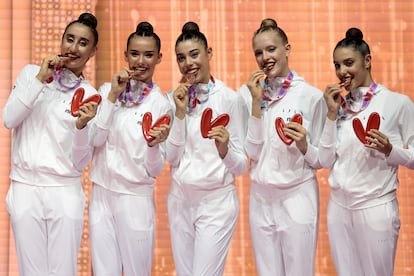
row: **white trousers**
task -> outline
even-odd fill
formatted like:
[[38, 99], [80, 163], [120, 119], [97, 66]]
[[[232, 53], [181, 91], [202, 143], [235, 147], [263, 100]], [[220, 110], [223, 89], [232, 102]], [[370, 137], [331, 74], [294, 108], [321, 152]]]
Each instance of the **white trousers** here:
[[92, 191], [89, 209], [89, 220], [91, 247], [92, 263], [95, 276], [121, 276], [123, 271], [123, 276], [147, 276], [151, 275], [152, 264], [154, 248], [155, 228], [155, 209], [153, 196], [140, 196], [116, 193], [108, 190], [98, 185], [94, 185]]
[[219, 276], [223, 275], [227, 254], [237, 221], [239, 209], [239, 204], [236, 190], [231, 190], [218, 195], [204, 197], [200, 200], [193, 200], [189, 198], [185, 200], [179, 199], [173, 195], [168, 195], [168, 212], [173, 255], [174, 259], [177, 276]]
[[315, 267], [315, 261], [318, 227], [319, 205], [318, 188], [316, 179], [311, 179], [297, 187], [286, 190], [276, 189], [270, 186], [256, 185], [251, 187], [249, 215], [251, 234], [257, 273], [262, 276], [268, 276], [272, 275], [279, 276], [289, 275], [294, 276], [299, 276], [314, 275]]
[[12, 181], [6, 197], [7, 208], [10, 215], [13, 230], [18, 261], [19, 271], [21, 276], [37, 276], [41, 275], [72, 276], [77, 275], [77, 258], [81, 240], [84, 214], [85, 198], [80, 182], [78, 186], [43, 187], [24, 184]]
[[396, 249], [400, 226], [400, 220], [397, 200], [380, 205], [363, 209], [355, 210], [345, 209], [334, 202], [330, 199], [327, 214], [328, 229], [331, 252], [337, 272], [339, 276], [371, 275], [382, 276], [393, 276], [394, 264]]

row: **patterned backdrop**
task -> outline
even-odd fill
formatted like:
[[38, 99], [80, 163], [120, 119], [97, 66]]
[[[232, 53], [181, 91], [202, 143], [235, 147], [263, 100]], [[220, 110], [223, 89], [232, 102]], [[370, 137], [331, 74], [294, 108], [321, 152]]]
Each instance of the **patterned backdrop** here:
[[[100, 37], [97, 56], [89, 62], [85, 75], [97, 87], [111, 78], [111, 74], [126, 65], [123, 58], [127, 37], [135, 28], [138, 22], [143, 20], [151, 22], [162, 41], [163, 60], [156, 70], [155, 80], [164, 92], [174, 88], [180, 78], [174, 55], [174, 44], [183, 24], [189, 20], [195, 21], [206, 35], [213, 50], [212, 74], [236, 90], [256, 67], [251, 47], [252, 32], [259, 27], [262, 18], [273, 17], [286, 32], [292, 45], [292, 52], [289, 65], [309, 82], [322, 90], [329, 83], [337, 81], [332, 63], [332, 50], [337, 41], [343, 38], [346, 30], [353, 25], [364, 31], [364, 39], [370, 44], [373, 57], [373, 75], [375, 80], [393, 90], [406, 94], [414, 99], [413, 83], [414, 69], [414, 1], [408, 0], [319, 0], [298, 1], [256, 0], [193, 0], [111, 1], [45, 0], [21, 1], [3, 0], [0, 5], [1, 72], [0, 77], [0, 107], [4, 105], [17, 74], [26, 63], [39, 64], [44, 56], [58, 52], [62, 33], [66, 24], [85, 11], [93, 12], [98, 17], [98, 29]], [[236, 180], [240, 201], [240, 216], [227, 261], [225, 275], [256, 275], [248, 225], [249, 179], [247, 173]], [[402, 224], [397, 252], [395, 275], [414, 275], [414, 189], [408, 189], [414, 178], [414, 172], [401, 167], [400, 172], [400, 187], [398, 192]], [[9, 184], [8, 175], [10, 168], [10, 144], [11, 132], [0, 126], [0, 253], [0, 275], [18, 275], [12, 234], [4, 199]], [[156, 244], [153, 271], [153, 275], [175, 275], [170, 246], [168, 222], [166, 210], [166, 197], [169, 187], [169, 168], [167, 163], [165, 169], [157, 179], [155, 193], [157, 215]], [[335, 275], [328, 244], [326, 221], [326, 207], [329, 190], [327, 182], [328, 170], [321, 170], [317, 173], [320, 185], [321, 211], [316, 266], [316, 275]], [[81, 276], [92, 275], [90, 256], [87, 213], [85, 209], [85, 224], [78, 269]], [[89, 199], [91, 185], [86, 168], [83, 180], [85, 192]]]

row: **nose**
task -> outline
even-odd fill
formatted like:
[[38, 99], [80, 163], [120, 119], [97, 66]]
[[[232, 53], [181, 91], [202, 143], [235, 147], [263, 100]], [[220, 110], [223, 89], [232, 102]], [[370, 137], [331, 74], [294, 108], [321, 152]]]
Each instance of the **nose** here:
[[189, 57], [188, 55], [185, 59], [185, 65], [187, 66], [192, 64], [191, 59], [190, 55]]
[[69, 51], [73, 53], [74, 51], [75, 53], [78, 49], [78, 44], [76, 43], [72, 43], [69, 48]]
[[344, 75], [346, 75], [347, 71], [347, 70], [346, 66], [342, 65], [340, 65], [338, 69], [338, 73], [343, 76]]
[[347, 70], [346, 66], [341, 65], [341, 66], [336, 67], [336, 75], [340, 78], [345, 77], [348, 72], [348, 68]]
[[265, 61], [269, 59], [270, 58], [270, 54], [266, 51], [263, 51], [263, 60], [265, 60]]
[[144, 55], [139, 55], [138, 58], [137, 62], [138, 60], [138, 64], [142, 64], [144, 60]]

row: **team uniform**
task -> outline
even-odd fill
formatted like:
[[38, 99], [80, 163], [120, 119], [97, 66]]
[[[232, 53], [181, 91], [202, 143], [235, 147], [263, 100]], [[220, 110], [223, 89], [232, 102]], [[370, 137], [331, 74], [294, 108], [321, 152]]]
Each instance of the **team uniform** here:
[[[397, 174], [399, 164], [414, 170], [414, 126], [411, 121], [414, 116], [414, 105], [407, 96], [392, 92], [382, 85], [378, 85], [369, 105], [363, 110], [353, 116], [349, 115], [336, 121], [326, 120], [324, 129], [320, 144], [320, 161], [323, 166], [331, 168], [329, 183], [332, 189], [329, 201], [327, 219], [331, 251], [338, 275], [393, 275], [395, 254], [400, 225], [400, 220], [396, 195], [398, 184]], [[379, 130], [387, 136], [393, 146], [391, 153], [388, 157], [378, 151], [367, 148], [358, 139], [351, 124], [354, 118], [359, 118], [365, 126], [369, 117], [372, 112], [378, 112], [381, 118]], [[358, 111], [368, 90], [366, 86], [351, 91], [351, 108]]]
[[[222, 275], [228, 250], [238, 217], [239, 205], [235, 183], [235, 176], [244, 173], [247, 168], [247, 159], [243, 147], [243, 143], [245, 135], [245, 125], [244, 121], [247, 116], [247, 111], [235, 92], [229, 88], [221, 81], [216, 79], [208, 90], [197, 92], [198, 104], [181, 120], [175, 117], [170, 132], [166, 145], [167, 149], [167, 159], [170, 164], [172, 181], [168, 198], [168, 209], [172, 248], [177, 275], [183, 276], [187, 275], [208, 276]], [[202, 112], [208, 107], [213, 110], [213, 119], [220, 114], [227, 113], [231, 118], [226, 128], [230, 134], [227, 156], [221, 160], [214, 140], [203, 138], [200, 129], [200, 123]], [[175, 110], [173, 91], [166, 95]]]
[[[96, 90], [85, 79], [76, 77], [70, 70], [63, 69], [61, 78], [48, 83], [41, 83], [36, 77], [40, 67], [36, 65], [26, 65], [17, 78], [15, 85], [3, 111], [3, 119], [6, 127], [13, 130], [12, 153], [12, 163], [10, 175], [11, 183], [6, 198], [7, 206], [13, 229], [19, 266], [20, 275], [77, 275], [77, 257], [81, 239], [83, 223], [85, 198], [82, 187], [82, 177], [83, 165], [73, 161], [78, 159], [79, 150], [85, 146], [74, 139], [75, 132], [80, 136], [87, 135], [88, 127], [78, 131], [75, 126], [76, 118], [71, 115], [71, 103], [75, 88], [79, 86], [85, 88], [85, 97], [96, 94]], [[63, 89], [59, 82], [64, 85], [73, 89]]]
[[[106, 99], [111, 89], [111, 83], [105, 83], [100, 87], [99, 92], [104, 100], [101, 105], [90, 132], [91, 144], [95, 147], [92, 162], [90, 180], [94, 182], [89, 209], [89, 219], [93, 270], [95, 275], [122, 275], [122, 271], [127, 275], [150, 275], [154, 248], [155, 225], [154, 185], [156, 176], [163, 170], [165, 162], [165, 143], [149, 147], [142, 133], [142, 123], [143, 115], [147, 112], [151, 112], [154, 123], [161, 116], [165, 114], [172, 115], [170, 106], [158, 86], [154, 84], [150, 92], [141, 104], [121, 103], [118, 99], [115, 104]], [[132, 85], [138, 81], [131, 80]]]
[[[244, 84], [239, 90], [239, 94], [246, 104], [249, 110], [248, 129], [246, 143], [246, 150], [251, 159], [250, 175], [251, 183], [249, 215], [252, 240], [257, 270], [259, 275], [313, 275], [317, 240], [319, 207], [318, 184], [315, 175], [315, 169], [320, 168], [317, 149], [326, 114], [326, 106], [321, 91], [310, 85], [292, 70], [293, 77], [284, 97], [278, 100], [270, 100], [262, 106], [262, 119], [252, 116], [252, 98], [248, 87]], [[307, 132], [308, 149], [304, 156], [294, 143], [287, 145], [279, 138], [275, 128], [275, 119], [280, 116], [286, 124], [295, 113], [303, 116], [303, 126]], [[274, 99], [280, 94], [285, 78], [273, 78], [275, 95], [269, 95]]]

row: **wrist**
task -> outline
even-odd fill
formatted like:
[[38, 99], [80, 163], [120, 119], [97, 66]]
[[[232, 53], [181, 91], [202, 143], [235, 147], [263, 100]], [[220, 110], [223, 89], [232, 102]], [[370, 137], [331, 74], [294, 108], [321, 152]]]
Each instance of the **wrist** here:
[[388, 158], [391, 152], [393, 147], [392, 144], [388, 144], [390, 145], [388, 151], [384, 153], [386, 155], [384, 156]]
[[335, 121], [337, 118], [337, 112], [334, 112], [328, 111], [327, 116], [328, 119], [332, 121]]
[[252, 100], [252, 104], [255, 105], [259, 105], [260, 107], [262, 100], [262, 98], [260, 97], [253, 97]]
[[79, 118], [76, 122], [76, 127], [77, 129], [81, 129], [85, 128], [87, 124], [80, 121], [80, 120]]
[[175, 113], [175, 117], [176, 117], [181, 120], [184, 119], [185, 115], [185, 111], [179, 110], [177, 109]]
[[119, 95], [118, 95], [115, 93], [111, 91], [108, 95], [107, 99], [111, 102], [114, 103], [115, 103], [118, 98]]
[[219, 155], [221, 159], [224, 159], [226, 156], [228, 152], [228, 147], [227, 147], [224, 149], [219, 150]]
[[49, 78], [47, 76], [43, 76], [43, 75], [39, 73], [39, 74], [36, 75], [36, 78], [42, 83], [43, 83]]

